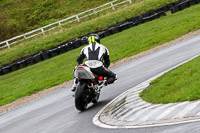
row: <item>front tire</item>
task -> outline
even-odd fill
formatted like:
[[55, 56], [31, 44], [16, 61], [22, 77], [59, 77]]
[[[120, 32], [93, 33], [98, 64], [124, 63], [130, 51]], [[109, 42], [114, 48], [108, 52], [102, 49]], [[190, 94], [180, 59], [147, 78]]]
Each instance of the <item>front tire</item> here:
[[86, 110], [87, 108], [88, 103], [87, 100], [85, 90], [87, 89], [87, 85], [88, 84], [79, 82], [75, 93], [75, 106], [77, 110], [82, 111]]

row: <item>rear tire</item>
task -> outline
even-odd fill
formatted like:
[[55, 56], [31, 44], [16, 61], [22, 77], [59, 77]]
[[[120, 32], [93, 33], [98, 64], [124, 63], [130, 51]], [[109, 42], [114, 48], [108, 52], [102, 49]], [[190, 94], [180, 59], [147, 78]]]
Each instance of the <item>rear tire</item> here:
[[79, 82], [75, 93], [75, 106], [77, 110], [82, 111], [86, 110], [87, 108], [88, 103], [87, 100], [86, 96], [85, 91], [87, 88], [87, 84]]

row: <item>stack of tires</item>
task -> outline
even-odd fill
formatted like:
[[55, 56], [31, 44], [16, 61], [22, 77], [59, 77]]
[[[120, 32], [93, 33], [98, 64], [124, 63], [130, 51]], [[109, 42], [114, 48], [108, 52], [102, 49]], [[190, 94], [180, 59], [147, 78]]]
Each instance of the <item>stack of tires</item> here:
[[184, 0], [186, 1], [181, 1], [176, 5], [172, 7], [171, 8], [171, 13], [175, 13], [179, 11], [183, 10], [193, 5], [198, 4], [200, 3], [200, 0]]
[[32, 65], [48, 59], [56, 56], [60, 54], [62, 54], [66, 52], [77, 48], [83, 45], [81, 38], [77, 38], [73, 40], [66, 43], [64, 43], [56, 47], [53, 47], [51, 48], [38, 53], [36, 53], [30, 56], [24, 57], [19, 61], [15, 61], [14, 63], [4, 65], [1, 67], [0, 68], [0, 75], [4, 75], [17, 70], [21, 69], [30, 65]]

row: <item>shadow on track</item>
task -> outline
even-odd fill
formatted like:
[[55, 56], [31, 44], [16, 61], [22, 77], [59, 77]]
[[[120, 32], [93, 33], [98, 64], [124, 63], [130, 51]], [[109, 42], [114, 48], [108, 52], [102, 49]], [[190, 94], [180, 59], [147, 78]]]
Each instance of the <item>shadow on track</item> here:
[[112, 100], [113, 99], [106, 99], [108, 100], [103, 100], [98, 102], [95, 104], [89, 104], [87, 110], [83, 111], [84, 112], [79, 112], [80, 114], [83, 113], [87, 112], [94, 111], [98, 108], [101, 109], [102, 108]]

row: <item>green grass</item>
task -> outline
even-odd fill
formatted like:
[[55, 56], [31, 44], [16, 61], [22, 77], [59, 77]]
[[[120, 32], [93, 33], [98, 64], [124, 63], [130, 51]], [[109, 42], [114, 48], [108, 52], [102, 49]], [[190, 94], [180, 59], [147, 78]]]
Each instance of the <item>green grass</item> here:
[[165, 74], [159, 78], [151, 82], [151, 86], [147, 89], [143, 91], [140, 95], [142, 99], [151, 103], [170, 103], [186, 101], [191, 101], [200, 99], [200, 57], [197, 57], [197, 58]]
[[[102, 44], [104, 44], [110, 51], [110, 57], [112, 62], [117, 60], [137, 54], [141, 52], [162, 44], [169, 41], [179, 37], [191, 31], [196, 31], [194, 30], [200, 29], [200, 4], [192, 7], [172, 15], [167, 16], [132, 28], [117, 34], [108, 37], [102, 40]], [[4, 105], [15, 100], [19, 98], [36, 92], [62, 83], [73, 78], [72, 71], [76, 64], [75, 59], [79, 54], [82, 47], [71, 51], [40, 63], [34, 65], [6, 75], [0, 77], [0, 105]]]
[[74, 0], [1, 0], [0, 3], [0, 20], [1, 18], [0, 27], [0, 37], [1, 35], [0, 41], [3, 41], [10, 38], [24, 33], [54, 22], [79, 13], [84, 11], [101, 5], [105, 3], [111, 1], [109, 0], [78, 0], [80, 1]]
[[58, 30], [43, 36], [33, 38], [29, 40], [23, 41], [22, 44], [2, 51], [1, 49], [0, 54], [0, 66], [14, 61], [21, 58], [23, 56], [29, 55], [51, 47], [55, 46], [72, 39], [73, 38], [87, 34], [102, 29], [106, 28], [121, 21], [131, 17], [139, 15], [148, 11], [159, 7], [171, 2], [175, 1], [177, 0], [161, 0], [163, 1], [157, 0], [141, 0], [141, 1], [129, 6], [123, 8], [111, 13], [86, 22], [80, 24], [69, 29], [64, 29], [60, 31]]

